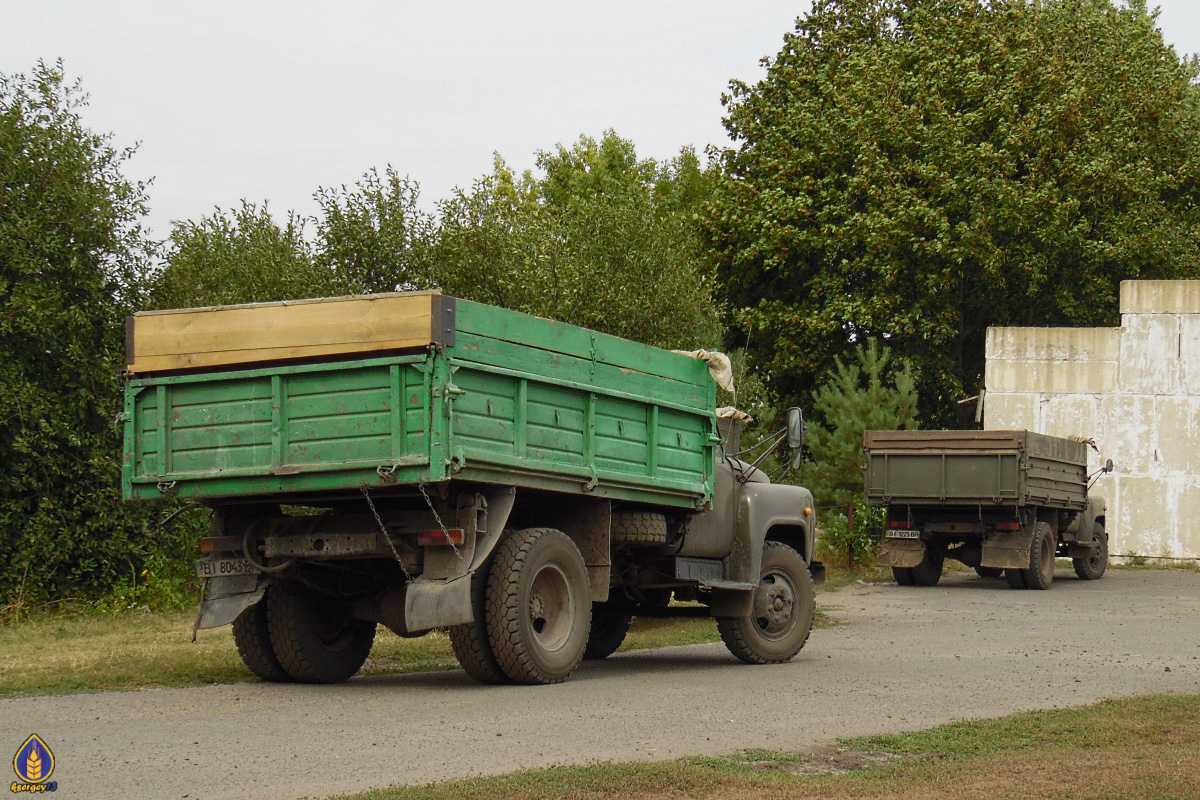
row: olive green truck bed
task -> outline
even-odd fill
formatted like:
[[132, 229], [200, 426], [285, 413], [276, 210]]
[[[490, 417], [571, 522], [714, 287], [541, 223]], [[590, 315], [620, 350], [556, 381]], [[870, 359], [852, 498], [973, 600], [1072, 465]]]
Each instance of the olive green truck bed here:
[[[140, 313], [129, 320], [123, 479], [125, 497], [138, 502], [168, 497], [194, 501], [212, 512], [212, 533], [201, 541], [196, 573], [206, 581], [197, 628], [231, 625], [245, 665], [264, 680], [327, 683], [349, 679], [365, 661], [379, 623], [406, 637], [446, 629], [461, 666], [481, 683], [555, 683], [568, 677], [584, 658], [602, 658], [617, 650], [634, 616], [713, 616], [731, 653], [750, 664], [790, 660], [808, 639], [814, 612], [813, 584], [824, 572], [814, 560], [813, 497], [802, 487], [775, 484], [724, 444], [736, 440], [736, 414], [717, 416], [715, 383], [707, 363], [720, 355], [674, 353], [570, 325], [428, 292]], [[799, 409], [791, 409], [786, 440], [798, 459], [803, 426]]]
[[864, 476], [867, 502], [888, 509], [879, 563], [892, 567], [898, 584], [934, 585], [940, 576], [945, 558], [954, 558], [976, 569], [983, 578], [1004, 576], [1014, 588], [1047, 588], [1052, 580], [1055, 556], [1071, 556], [1080, 578], [1093, 579], [1102, 576], [1108, 555], [1103, 499], [1088, 495], [1087, 446], [1084, 442], [1024, 431], [866, 431], [864, 439]]

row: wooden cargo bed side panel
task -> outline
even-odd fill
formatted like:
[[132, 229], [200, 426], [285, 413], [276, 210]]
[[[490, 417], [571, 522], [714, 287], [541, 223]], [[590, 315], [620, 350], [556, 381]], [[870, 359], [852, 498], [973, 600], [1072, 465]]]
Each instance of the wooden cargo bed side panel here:
[[347, 297], [138, 313], [128, 319], [127, 368], [134, 373], [175, 371], [296, 359], [350, 355], [428, 346], [435, 338], [435, 319], [443, 297], [435, 293], [404, 293], [354, 297]]
[[936, 452], [966, 450], [977, 452], [986, 451], [1015, 451], [1025, 448], [1027, 431], [990, 430], [986, 431], [964, 430], [909, 430], [887, 431], [867, 430], [864, 436], [864, 447], [869, 450], [883, 452], [908, 451], [932, 451]]

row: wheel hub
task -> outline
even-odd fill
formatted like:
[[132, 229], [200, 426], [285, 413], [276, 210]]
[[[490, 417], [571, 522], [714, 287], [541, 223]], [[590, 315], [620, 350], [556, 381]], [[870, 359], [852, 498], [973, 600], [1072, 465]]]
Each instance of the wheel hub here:
[[796, 592], [787, 576], [781, 573], [771, 572], [764, 576], [755, 594], [755, 621], [761, 633], [769, 638], [784, 635], [791, 627], [794, 621], [794, 616]]

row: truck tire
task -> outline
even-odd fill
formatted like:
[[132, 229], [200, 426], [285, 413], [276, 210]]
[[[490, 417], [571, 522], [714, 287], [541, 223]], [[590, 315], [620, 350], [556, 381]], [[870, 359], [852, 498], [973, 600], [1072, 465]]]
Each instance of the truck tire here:
[[1074, 570], [1080, 580], [1096, 580], [1102, 577], [1106, 570], [1108, 558], [1108, 539], [1103, 525], [1096, 523], [1093, 530], [1092, 545], [1092, 554], [1089, 558], [1072, 559]]
[[1008, 568], [1004, 570], [1004, 576], [1008, 586], [1012, 589], [1024, 589], [1028, 588], [1026, 583], [1025, 576], [1026, 569], [1019, 569]]
[[508, 678], [517, 683], [535, 685], [553, 684], [565, 680], [580, 665], [588, 640], [591, 618], [590, 591], [586, 567], [577, 546], [562, 532], [547, 528], [534, 528], [512, 532], [499, 546], [488, 580], [486, 617], [489, 642], [501, 669]]
[[982, 578], [1000, 578], [1004, 572], [1003, 568], [978, 566], [974, 568], [974, 569], [978, 576]]
[[271, 590], [269, 586], [260, 601], [242, 611], [233, 623], [233, 636], [237, 650], [245, 665], [260, 679], [270, 682], [291, 682], [293, 679], [280, 662], [273, 649], [270, 639], [267, 616], [268, 598]]
[[811, 631], [815, 610], [815, 589], [807, 565], [794, 549], [781, 543], [769, 541], [764, 546], [759, 586], [754, 590], [751, 615], [745, 617], [717, 619], [718, 630], [729, 651], [741, 661], [751, 664], [783, 663], [793, 658], [805, 644]]
[[612, 515], [611, 532], [612, 543], [619, 545], [649, 546], [666, 544], [668, 536], [667, 522], [664, 514], [652, 512], [617, 512]]
[[894, 578], [898, 585], [905, 586], [911, 586], [915, 583], [912, 568], [892, 567], [892, 573]]
[[1057, 546], [1057, 540], [1049, 524], [1042, 522], [1035, 523], [1030, 552], [1030, 567], [1024, 571], [1026, 588], [1042, 590], [1049, 589], [1054, 579], [1055, 557]]
[[488, 638], [486, 615], [486, 595], [492, 559], [488, 559], [472, 577], [472, 604], [475, 618], [472, 622], [448, 627], [447, 631], [453, 651], [459, 664], [470, 677], [482, 684], [493, 685], [509, 683], [508, 677], [500, 667]]
[[340, 608], [329, 598], [295, 581], [283, 581], [273, 585], [267, 608], [268, 626], [273, 649], [282, 666], [294, 680], [304, 683], [335, 683], [347, 680], [359, 670], [369, 654], [375, 636], [376, 622], [355, 619], [344, 609]]
[[590, 634], [583, 656], [584, 660], [597, 660], [605, 658], [615, 652], [620, 646], [629, 631], [634, 618], [626, 608], [612, 603], [592, 603]]
[[912, 568], [912, 572], [914, 583], [919, 586], [931, 587], [937, 585], [943, 572], [944, 562], [944, 550], [927, 541], [925, 553], [920, 564]]

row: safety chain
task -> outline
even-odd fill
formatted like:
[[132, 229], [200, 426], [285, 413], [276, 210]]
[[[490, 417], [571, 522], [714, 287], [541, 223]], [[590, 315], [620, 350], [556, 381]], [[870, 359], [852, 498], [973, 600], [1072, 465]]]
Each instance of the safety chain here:
[[418, 483], [418, 487], [437, 523], [445, 535], [448, 542], [457, 556], [461, 559], [462, 555], [453, 540], [445, 524], [438, 513], [425, 489], [424, 484]]
[[366, 484], [360, 484], [360, 488], [364, 496], [382, 534], [384, 539], [400, 567], [405, 577], [405, 583], [411, 583], [413, 578], [406, 568], [401, 557], [392, 541], [382, 520], [368, 492]]

